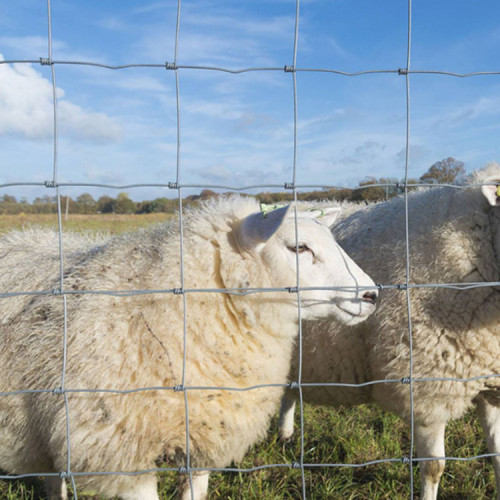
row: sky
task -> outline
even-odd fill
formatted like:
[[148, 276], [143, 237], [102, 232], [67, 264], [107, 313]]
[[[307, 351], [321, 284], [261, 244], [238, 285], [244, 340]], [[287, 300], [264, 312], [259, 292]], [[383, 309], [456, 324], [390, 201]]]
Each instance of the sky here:
[[[58, 123], [57, 182], [121, 185], [169, 183], [177, 180], [177, 113], [175, 72], [158, 66], [114, 70], [87, 65], [55, 64]], [[292, 73], [271, 69], [234, 74], [221, 71], [179, 68], [180, 137], [179, 178], [181, 185], [246, 187], [256, 185], [282, 185], [293, 180], [294, 146], [294, 94]], [[296, 184], [320, 186], [355, 186], [368, 176], [403, 179], [405, 171], [406, 125], [406, 77], [395, 73], [349, 76], [317, 71], [297, 71], [297, 135]], [[500, 157], [500, 75], [484, 75], [461, 78], [443, 75], [411, 73], [410, 78], [410, 177], [418, 178], [435, 162], [451, 156], [464, 162], [468, 172]], [[54, 61], [92, 62], [106, 65], [159, 64], [175, 61], [177, 0], [68, 0], [51, 2], [52, 56]], [[207, 66], [237, 70], [247, 68], [280, 68], [293, 64], [296, 0], [182, 0], [177, 61], [178, 66]], [[405, 68], [407, 63], [408, 3], [404, 0], [302, 0], [300, 4], [296, 68], [351, 72]], [[50, 66], [33, 63], [0, 63], [0, 184], [52, 180], [54, 159], [52, 74]], [[500, 71], [500, 3], [496, 0], [476, 2], [412, 0], [411, 71], [467, 72]], [[35, 61], [48, 56], [48, 9], [46, 0], [15, 0], [0, 3], [0, 61]], [[81, 186], [62, 189], [72, 197], [86, 191], [96, 197], [125, 190], [134, 201], [177, 195], [175, 190], [151, 187], [112, 189]], [[29, 198], [54, 193], [45, 187], [0, 187], [0, 193]], [[200, 192], [198, 188], [183, 189], [183, 196]]]

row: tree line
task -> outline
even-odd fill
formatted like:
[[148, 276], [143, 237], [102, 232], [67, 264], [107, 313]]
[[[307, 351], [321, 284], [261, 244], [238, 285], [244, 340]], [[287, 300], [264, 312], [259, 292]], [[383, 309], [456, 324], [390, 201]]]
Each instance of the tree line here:
[[[74, 199], [66, 196], [61, 196], [61, 210], [68, 213], [89, 214], [106, 213], [126, 214], [173, 213], [179, 208], [179, 200], [162, 197], [149, 201], [134, 202], [126, 192], [120, 192], [115, 199], [108, 195], [103, 195], [96, 200], [88, 193], [83, 193]], [[297, 193], [298, 199], [305, 201], [328, 200], [363, 202], [371, 201], [375, 202], [387, 200], [401, 193], [400, 185], [402, 181], [395, 178], [382, 178], [368, 177], [359, 182], [358, 187], [353, 189], [345, 188], [335, 188], [306, 192]], [[41, 213], [58, 213], [57, 197], [47, 195], [35, 198], [31, 203], [24, 199], [17, 200], [14, 196], [4, 194], [0, 199], [0, 214]], [[408, 184], [427, 184], [442, 183], [446, 184], [454, 182], [457, 177], [465, 174], [464, 163], [450, 157], [435, 163], [418, 179], [409, 179]], [[274, 203], [294, 200], [293, 191], [282, 192], [266, 192], [257, 194], [256, 198], [262, 203]], [[194, 204], [219, 194], [206, 188], [198, 195], [188, 196], [182, 200], [183, 205]]]

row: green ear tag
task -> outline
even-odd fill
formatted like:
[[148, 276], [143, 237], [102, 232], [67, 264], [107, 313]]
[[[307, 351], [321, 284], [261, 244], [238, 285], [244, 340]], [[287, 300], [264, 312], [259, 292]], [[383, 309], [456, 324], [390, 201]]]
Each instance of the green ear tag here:
[[267, 204], [261, 203], [260, 205], [260, 209], [262, 213], [264, 218], [267, 217], [268, 212], [270, 212], [279, 208], [286, 206], [285, 204]]

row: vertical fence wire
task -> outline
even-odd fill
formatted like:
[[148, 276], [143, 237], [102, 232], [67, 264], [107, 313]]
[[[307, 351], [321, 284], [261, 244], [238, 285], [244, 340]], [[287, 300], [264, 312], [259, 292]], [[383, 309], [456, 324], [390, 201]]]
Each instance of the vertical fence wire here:
[[183, 321], [183, 348], [182, 377], [181, 386], [173, 390], [181, 390], [184, 397], [186, 457], [185, 467], [179, 470], [179, 474], [185, 473], [187, 474], [191, 500], [195, 500], [193, 485], [193, 478], [191, 466], [190, 437], [189, 410], [188, 392], [186, 388], [186, 377], [188, 346], [187, 317], [187, 296], [185, 292], [184, 237], [183, 207], [182, 200], [181, 175], [181, 116], [180, 93], [180, 83], [179, 72], [177, 66], [178, 57], [181, 13], [182, 0], [178, 0], [177, 5], [173, 69], [175, 76], [176, 100], [176, 178], [175, 185], [178, 195], [179, 233], [180, 280], [180, 291], [182, 295]]
[[303, 400], [301, 383], [302, 375], [302, 314], [300, 284], [300, 262], [298, 249], [299, 243], [298, 225], [297, 194], [296, 182], [297, 178], [298, 131], [298, 106], [297, 83], [297, 75], [295, 70], [297, 62], [300, 14], [300, 0], [296, 0], [292, 63], [291, 69], [293, 98], [293, 150], [292, 173], [292, 185], [294, 201], [295, 234], [296, 252], [296, 277], [297, 299], [298, 337], [297, 341], [299, 353], [297, 383], [297, 389], [299, 393], [300, 450], [299, 465], [301, 476], [302, 496], [303, 500], [307, 499], [304, 461], [304, 421]]
[[59, 155], [58, 146], [59, 131], [58, 128], [58, 108], [56, 75], [55, 66], [53, 62], [52, 43], [52, 13], [51, 0], [47, 0], [47, 26], [48, 48], [48, 63], [51, 69], [52, 89], [53, 111], [53, 172], [52, 181], [46, 183], [47, 187], [55, 187], [56, 191], [57, 207], [57, 220], [59, 255], [59, 269], [60, 277], [58, 294], [60, 294], [62, 299], [63, 315], [63, 335], [61, 381], [61, 387], [54, 389], [54, 393], [55, 397], [63, 397], [65, 413], [66, 441], [66, 471], [60, 471], [61, 482], [66, 476], [70, 479], [74, 493], [74, 498], [77, 500], [78, 495], [74, 478], [71, 472], [71, 431], [70, 416], [68, 396], [65, 390], [65, 384], [67, 364], [67, 346], [68, 334], [67, 327], [68, 323], [67, 318], [67, 298], [64, 292], [64, 252], [62, 222], [61, 195], [58, 183], [58, 159]]
[[409, 285], [411, 280], [410, 271], [410, 246], [409, 223], [408, 189], [410, 154], [410, 128], [411, 124], [410, 105], [410, 79], [411, 49], [412, 9], [412, 0], [408, 0], [408, 20], [407, 43], [407, 56], [405, 74], [406, 102], [406, 140], [405, 159], [404, 192], [405, 228], [406, 264], [406, 295], [408, 326], [409, 356], [409, 388], [410, 410], [410, 454], [408, 463], [409, 469], [410, 493], [412, 499], [414, 495], [414, 478], [413, 469], [414, 447], [414, 414], [413, 347], [413, 337], [411, 301], [411, 293]]
[[[59, 290], [54, 290], [54, 295], [61, 295], [63, 313], [62, 364], [60, 386], [52, 391], [55, 397], [63, 397], [64, 402], [66, 431], [66, 471], [60, 471], [60, 479], [69, 478], [72, 484], [75, 499], [77, 495], [74, 474], [71, 470], [71, 425], [66, 377], [68, 353], [68, 327], [67, 296], [68, 292], [64, 290], [64, 254], [61, 201], [58, 167], [58, 112], [56, 74], [52, 51], [52, 13], [51, 0], [47, 0], [48, 26], [48, 58], [39, 61], [50, 66], [52, 82], [53, 114], [53, 167], [52, 180], [44, 183], [47, 188], [56, 188], [59, 259]], [[191, 468], [188, 389], [186, 382], [186, 375], [188, 352], [188, 307], [184, 271], [184, 229], [182, 193], [187, 184], [181, 185], [181, 106], [179, 69], [194, 67], [178, 65], [178, 57], [181, 9], [181, 0], [178, 0], [173, 64], [166, 63], [166, 69], [174, 71], [176, 92], [176, 180], [162, 186], [177, 190], [179, 219], [180, 288], [175, 293], [182, 294], [183, 320], [183, 352], [181, 384], [172, 389], [183, 393], [184, 401], [186, 435], [185, 439], [186, 447], [185, 467], [181, 467], [177, 472], [188, 476], [192, 500], [194, 499], [193, 480], [193, 472], [200, 470]], [[404, 200], [406, 279], [405, 287], [408, 324], [409, 356], [409, 377], [403, 378], [409, 385], [410, 411], [410, 446], [408, 464], [409, 468], [410, 496], [414, 497], [414, 480], [413, 476], [415, 443], [414, 386], [413, 332], [411, 298], [409, 206], [410, 127], [411, 123], [410, 88], [412, 33], [412, 0], [408, 0], [406, 68], [398, 70], [370, 71], [402, 74], [405, 78], [406, 110], [406, 136], [403, 195]], [[293, 96], [293, 143], [292, 182], [284, 187], [293, 191], [295, 226], [295, 238], [297, 249], [299, 244], [297, 203], [298, 199], [297, 181], [298, 123], [297, 61], [300, 12], [300, 0], [295, 1], [295, 21], [292, 66], [285, 66], [285, 72], [291, 72]], [[284, 464], [301, 470], [301, 482], [302, 498], [306, 499], [305, 467], [304, 458], [305, 453], [302, 369], [303, 357], [300, 266], [297, 251], [296, 258], [296, 282], [298, 329], [298, 371], [297, 380], [291, 385], [299, 391], [300, 413], [300, 463]], [[230, 70], [226, 68], [197, 67], [201, 70], [215, 70], [237, 73], [247, 71], [280, 70], [280, 68], [248, 68], [241, 70]], [[97, 63], [87, 63], [114, 69], [135, 66], [157, 66], [147, 65], [105, 66]], [[371, 72], [348, 73], [332, 70], [327, 71], [349, 76], [364, 74]], [[80, 62], [58, 61], [62, 64], [87, 64]], [[385, 462], [397, 461], [400, 459], [389, 459]], [[342, 464], [326, 464], [334, 467]], [[374, 381], [379, 382], [398, 382], [396, 381]], [[487, 74], [500, 74], [494, 71]], [[469, 75], [454, 75], [464, 77]]]

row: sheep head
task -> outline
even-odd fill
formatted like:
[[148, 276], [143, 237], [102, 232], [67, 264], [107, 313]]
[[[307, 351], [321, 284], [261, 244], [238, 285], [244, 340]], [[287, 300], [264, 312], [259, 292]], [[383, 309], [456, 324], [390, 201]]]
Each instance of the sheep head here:
[[482, 185], [482, 191], [488, 202], [492, 206], [500, 206], [500, 179], [496, 179], [494, 184]]
[[[374, 283], [350, 258], [335, 241], [329, 229], [338, 215], [338, 208], [324, 208], [320, 210], [303, 211], [287, 206], [266, 213], [254, 213], [244, 218], [235, 226], [232, 236], [246, 265], [240, 262], [221, 261], [222, 278], [227, 288], [287, 288], [293, 291], [300, 286], [301, 317], [308, 320], [331, 316], [346, 324], [355, 324], [367, 318], [375, 309], [376, 292]], [[261, 314], [267, 303], [270, 307], [277, 302], [286, 305], [287, 315], [293, 315], [296, 321], [297, 295], [284, 292], [254, 294], [257, 314]], [[249, 310], [249, 296], [245, 305], [245, 317], [258, 321]], [[279, 308], [274, 307], [276, 315]]]

